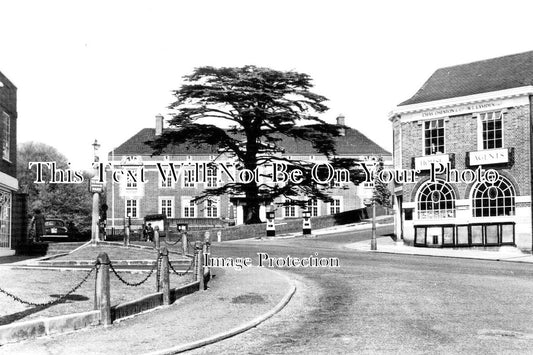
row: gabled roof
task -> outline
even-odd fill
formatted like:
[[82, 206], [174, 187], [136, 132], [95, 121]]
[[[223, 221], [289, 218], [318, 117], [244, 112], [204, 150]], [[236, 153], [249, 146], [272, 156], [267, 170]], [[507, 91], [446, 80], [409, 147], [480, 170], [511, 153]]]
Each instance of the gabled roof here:
[[426, 82], [418, 91], [414, 96], [398, 105], [401, 106], [458, 97], [526, 86], [533, 85], [533, 51], [490, 59], [454, 66], [438, 69]]
[[[375, 143], [357, 130], [349, 128], [345, 130], [345, 135], [337, 138], [337, 155], [343, 155], [358, 156], [365, 155], [379, 155], [386, 156], [391, 154]], [[155, 139], [155, 129], [151, 128], [144, 128], [118, 147], [113, 151], [113, 155], [152, 155], [153, 151], [145, 142]], [[217, 154], [218, 150], [217, 146], [203, 145], [199, 146], [182, 144], [169, 146], [163, 151], [162, 155], [196, 155], [194, 154], [208, 155]], [[283, 137], [279, 145], [285, 148], [285, 155], [315, 155], [317, 153], [309, 142], [287, 137]]]

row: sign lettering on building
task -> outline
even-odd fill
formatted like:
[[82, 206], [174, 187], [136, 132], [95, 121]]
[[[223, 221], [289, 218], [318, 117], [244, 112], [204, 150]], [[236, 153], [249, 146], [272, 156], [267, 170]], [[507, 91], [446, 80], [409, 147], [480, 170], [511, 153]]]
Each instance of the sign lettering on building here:
[[418, 170], [429, 170], [431, 167], [431, 163], [439, 163], [443, 165], [444, 167], [450, 161], [449, 156], [448, 154], [440, 154], [438, 155], [433, 155], [421, 157], [415, 157], [415, 169]]
[[480, 165], [486, 165], [493, 164], [506, 163], [509, 161], [508, 150], [509, 149], [504, 148], [500, 149], [495, 149], [479, 151], [469, 152], [469, 162], [471, 166]]
[[487, 103], [483, 103], [466, 105], [450, 108], [446, 108], [429, 111], [424, 112], [421, 114], [422, 118], [440, 117], [444, 116], [457, 115], [474, 112], [481, 111], [485, 111], [502, 107], [502, 102], [489, 102]]

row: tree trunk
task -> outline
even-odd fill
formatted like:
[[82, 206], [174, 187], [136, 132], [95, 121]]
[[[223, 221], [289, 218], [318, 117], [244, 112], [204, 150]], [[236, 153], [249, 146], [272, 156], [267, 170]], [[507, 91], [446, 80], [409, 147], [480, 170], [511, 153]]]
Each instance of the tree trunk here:
[[248, 200], [247, 205], [243, 205], [244, 219], [244, 224], [252, 224], [263, 223], [261, 222], [259, 210], [260, 212], [260, 206], [256, 203], [254, 203], [250, 200]]

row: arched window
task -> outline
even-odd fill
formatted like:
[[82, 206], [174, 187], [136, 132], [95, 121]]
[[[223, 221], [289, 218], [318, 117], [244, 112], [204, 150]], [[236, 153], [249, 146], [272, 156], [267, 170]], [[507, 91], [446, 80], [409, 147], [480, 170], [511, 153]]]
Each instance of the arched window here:
[[515, 194], [514, 189], [510, 182], [504, 177], [500, 175], [499, 179], [491, 183], [487, 182], [479, 183], [475, 188], [473, 192], [473, 217], [479, 217], [506, 216], [511, 216], [515, 214]]
[[450, 186], [442, 181], [438, 180], [434, 182], [429, 182], [422, 186], [419, 193], [417, 202], [418, 212], [418, 219], [424, 219], [453, 218], [455, 217], [455, 195]]

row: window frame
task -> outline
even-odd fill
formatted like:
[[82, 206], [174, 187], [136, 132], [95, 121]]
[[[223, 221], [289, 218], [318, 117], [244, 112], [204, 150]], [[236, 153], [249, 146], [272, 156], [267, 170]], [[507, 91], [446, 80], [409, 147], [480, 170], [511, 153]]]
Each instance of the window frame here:
[[[196, 188], [196, 172], [194, 168], [187, 168], [183, 170], [182, 175], [183, 173], [182, 180], [182, 188]], [[192, 178], [192, 182], [188, 180]]]
[[[478, 183], [472, 188], [471, 196], [470, 198], [472, 205], [472, 217], [475, 218], [498, 217], [511, 217], [516, 215], [516, 191], [511, 181], [502, 175], [500, 175], [498, 180], [492, 183], [486, 181]], [[485, 192], [490, 195], [490, 188], [496, 188], [498, 191], [498, 196], [492, 199], [490, 196], [484, 197]], [[496, 214], [492, 214], [492, 210], [498, 212], [498, 209], [503, 207], [504, 211], [503, 215]], [[497, 184], [505, 184], [506, 186], [504, 190], [501, 189], [495, 186]], [[483, 213], [487, 207], [489, 212], [487, 215]], [[483, 186], [486, 186], [486, 189], [482, 191], [479, 189]], [[510, 191], [511, 195], [505, 195], [505, 191]], [[503, 199], [504, 204], [499, 204], [500, 199]], [[511, 213], [507, 214], [505, 211], [509, 208]], [[508, 198], [511, 200], [509, 205], [506, 204]], [[477, 214], [476, 211], [482, 211], [481, 215]], [[486, 207], [484, 201], [487, 201]], [[482, 196], [475, 196], [479, 194]], [[481, 201], [478, 204], [477, 201]]]
[[[429, 180], [420, 186], [417, 192], [415, 201], [416, 203], [416, 220], [432, 220], [456, 218], [456, 204], [457, 198], [455, 192], [450, 184], [440, 179], [436, 179], [435, 182]], [[451, 199], [447, 199], [435, 201], [433, 198], [435, 196], [435, 192], [439, 192], [441, 196], [447, 194], [451, 194]], [[437, 203], [439, 208], [422, 209], [422, 205], [429, 206], [429, 205], [434, 206]], [[445, 203], [445, 208], [443, 209], [439, 207], [441, 203]], [[433, 189], [431, 188], [438, 185], [442, 186], [438, 189]], [[424, 195], [428, 198], [423, 201], [421, 200]], [[448, 202], [451, 203], [451, 207], [446, 206]], [[448, 191], [443, 192], [444, 188]], [[429, 190], [427, 194], [425, 190]], [[451, 216], [448, 214], [452, 212]]]
[[[478, 151], [484, 150], [497, 149], [501, 149], [505, 147], [504, 132], [504, 122], [505, 114], [507, 113], [505, 109], [500, 109], [502, 110], [497, 110], [481, 112], [476, 114], [477, 124], [477, 143]], [[501, 136], [500, 138], [501, 142], [501, 146], [489, 148], [485, 148], [484, 127], [483, 128], [484, 119], [488, 114], [492, 114], [494, 116], [495, 113], [499, 113], [499, 118], [501, 121], [501, 126], [500, 128], [501, 132]]]
[[[483, 246], [481, 247], [491, 246], [516, 245], [516, 223], [511, 221], [509, 222], [475, 223], [469, 224], [450, 224], [428, 225], [415, 225], [414, 241], [414, 245], [418, 247], [464, 247]], [[427, 232], [429, 228], [441, 228], [441, 239], [442, 243], [438, 245], [432, 243], [428, 243], [428, 236]], [[497, 237], [498, 240], [494, 243], [490, 243], [487, 238], [487, 228], [496, 227]], [[452, 228], [452, 243], [444, 243], [444, 230], [447, 228]], [[481, 232], [481, 238], [479, 242], [473, 242], [472, 235], [472, 228], [479, 228]], [[510, 235], [513, 237], [505, 242], [503, 236], [504, 232], [504, 227], [511, 229]], [[459, 237], [459, 229], [462, 229], [466, 234], [466, 239], [460, 242]], [[422, 238], [417, 238], [421, 231]]]
[[[174, 197], [170, 196], [160, 196], [158, 199], [158, 209], [160, 213], [164, 215], [168, 218], [174, 218], [175, 214], [175, 204]], [[163, 206], [163, 201], [170, 202], [170, 206]], [[170, 214], [168, 214], [168, 209], [170, 209]]]
[[314, 199], [309, 199], [307, 204], [307, 208], [310, 212], [311, 210], [311, 217], [317, 217], [321, 215], [321, 209], [320, 200], [316, 198]]
[[[132, 218], [138, 218], [139, 214], [140, 216], [140, 211], [139, 200], [137, 199], [125, 199], [125, 217], [128, 218], [128, 209], [130, 209], [130, 213], [129, 217]], [[134, 206], [128, 206], [128, 202], [134, 202]]]
[[[139, 186], [138, 181], [137, 181], [133, 181], [130, 177], [130, 175], [127, 171], [125, 178], [125, 186], [126, 190], [132, 191], [137, 190]], [[134, 169], [136, 170], [128, 170], [132, 172], [132, 173], [137, 179], [138, 180], [139, 176], [139, 169]]]
[[164, 170], [165, 175], [166, 173], [167, 179], [166, 181], [163, 181], [163, 179], [161, 175], [159, 173], [159, 188], [174, 188], [175, 182], [173, 179], [173, 176], [171, 168]]
[[[211, 199], [207, 199], [205, 202], [205, 210], [204, 214], [206, 218], [220, 218], [220, 200], [212, 198]], [[213, 209], [214, 211], [216, 213], [213, 213]]]
[[[331, 196], [331, 198], [335, 201], [339, 201], [338, 206], [336, 205], [332, 205], [336, 202], [328, 202], [328, 207], [327, 205], [328, 213], [329, 215], [333, 215], [335, 214], [342, 213], [343, 211], [343, 197], [341, 196]], [[332, 212], [334, 207], [337, 210], [339, 211], [335, 212]]]
[[[198, 214], [198, 208], [197, 204], [191, 201], [193, 197], [189, 197], [183, 196], [181, 199], [181, 217], [184, 218], [197, 218]], [[192, 210], [192, 214], [191, 216], [191, 212]]]
[[299, 209], [297, 205], [285, 205], [287, 206], [283, 206], [283, 218], [297, 218], [299, 215]]
[[[218, 179], [219, 175], [218, 173], [218, 169], [215, 167], [209, 168], [211, 167], [207, 167], [206, 170], [206, 187], [209, 188], [215, 188], [219, 186]], [[213, 182], [214, 179], [214, 184]]]
[[[426, 120], [422, 121], [422, 136], [423, 150], [424, 156], [429, 156], [433, 155], [446, 154], [446, 118], [436, 118], [438, 119]], [[442, 152], [438, 151], [434, 153], [431, 153], [431, 147], [426, 146], [427, 140], [430, 140], [434, 138], [433, 136], [426, 137], [426, 132], [431, 130], [431, 124], [434, 122], [442, 122], [442, 137], [443, 142], [442, 147]], [[430, 124], [430, 128], [426, 129], [426, 124]], [[437, 140], [441, 136], [435, 135]], [[427, 151], [429, 149], [430, 153], [428, 155]], [[438, 127], [434, 129], [441, 129]]]

